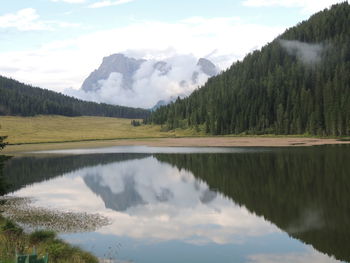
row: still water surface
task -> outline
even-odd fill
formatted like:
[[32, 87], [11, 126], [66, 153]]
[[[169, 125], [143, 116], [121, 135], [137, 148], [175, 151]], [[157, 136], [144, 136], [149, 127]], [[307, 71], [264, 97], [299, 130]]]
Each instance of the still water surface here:
[[6, 163], [4, 174], [12, 186], [13, 196], [34, 197], [34, 205], [66, 211], [98, 213], [111, 219], [111, 224], [89, 233], [61, 234], [62, 239], [90, 251], [102, 258], [112, 258], [119, 262], [138, 262], [142, 263], [169, 262], [244, 262], [248, 263], [307, 262], [350, 262], [350, 146], [323, 146], [303, 148], [178, 148], [116, 147], [98, 149], [59, 151], [12, 159]]

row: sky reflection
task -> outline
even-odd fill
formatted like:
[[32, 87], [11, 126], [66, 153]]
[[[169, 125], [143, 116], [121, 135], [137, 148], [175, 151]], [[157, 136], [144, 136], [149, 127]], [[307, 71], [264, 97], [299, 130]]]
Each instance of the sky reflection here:
[[[191, 172], [161, 162], [152, 156], [141, 159], [136, 159], [83, 168], [52, 179], [24, 187], [13, 194], [17, 196], [34, 197], [34, 205], [58, 210], [94, 213], [99, 213], [111, 219], [111, 224], [98, 230], [94, 233], [67, 234], [61, 237], [92, 251], [101, 257], [107, 255], [106, 247], [110, 247], [112, 243], [122, 243], [124, 247], [118, 257], [135, 262], [153, 262], [149, 251], [157, 253], [161, 250], [168, 251], [188, 251], [193, 262], [213, 262], [217, 252], [222, 250], [220, 262], [247, 262], [251, 263], [270, 262], [302, 262], [302, 258], [310, 262], [337, 262], [334, 260], [317, 252], [293, 239], [269, 222], [249, 212], [246, 208], [236, 205], [232, 200], [209, 188], [206, 183], [195, 178]], [[156, 262], [162, 262], [158, 257]]]

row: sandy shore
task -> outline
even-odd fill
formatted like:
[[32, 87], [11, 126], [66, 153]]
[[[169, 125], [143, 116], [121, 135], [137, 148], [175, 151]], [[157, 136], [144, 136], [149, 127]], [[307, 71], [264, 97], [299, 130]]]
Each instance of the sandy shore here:
[[131, 139], [109, 140], [85, 141], [76, 142], [56, 143], [27, 144], [19, 145], [9, 145], [0, 153], [5, 154], [12, 154], [16, 155], [28, 152], [47, 150], [71, 149], [88, 148], [97, 148], [101, 147], [137, 145], [161, 147], [169, 146], [172, 147], [176, 146], [181, 147], [251, 147], [278, 147], [301, 146], [330, 145], [328, 144], [350, 144], [350, 141], [341, 141], [334, 139], [302, 138], [284, 137], [188, 137], [184, 138], [166, 138], [144, 139]]

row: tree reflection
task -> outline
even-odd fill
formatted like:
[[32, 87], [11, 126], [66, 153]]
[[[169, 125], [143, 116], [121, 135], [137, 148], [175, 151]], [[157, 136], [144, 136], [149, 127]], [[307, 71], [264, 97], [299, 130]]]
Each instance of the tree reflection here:
[[263, 217], [272, 222], [292, 236], [310, 244], [320, 251], [332, 255], [341, 260], [350, 261], [350, 253], [348, 247], [350, 239], [350, 223], [349, 219], [350, 211], [349, 195], [350, 189], [350, 152], [348, 146], [327, 146], [321, 147], [284, 149], [273, 150], [262, 153], [218, 154], [162, 154], [156, 155], [158, 160], [169, 163], [180, 169], [186, 169], [190, 171], [198, 178], [208, 183], [209, 187], [218, 191], [233, 199], [237, 203], [246, 207], [252, 212]]

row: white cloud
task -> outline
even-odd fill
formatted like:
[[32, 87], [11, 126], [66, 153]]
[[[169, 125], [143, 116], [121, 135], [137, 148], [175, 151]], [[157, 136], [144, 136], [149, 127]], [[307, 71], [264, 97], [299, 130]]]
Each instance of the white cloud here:
[[246, 263], [281, 263], [279, 262], [288, 263], [302, 263], [306, 262], [311, 263], [334, 263], [341, 262], [332, 257], [330, 257], [319, 252], [315, 250], [310, 246], [308, 246], [305, 252], [294, 253], [278, 254], [262, 254], [252, 255], [248, 257], [249, 259], [250, 260]]
[[135, 1], [133, 0], [121, 0], [113, 1], [109, 0], [105, 0], [103, 1], [97, 2], [88, 6], [90, 8], [99, 8], [104, 7], [115, 6], [124, 4], [129, 3]]
[[26, 8], [20, 10], [15, 13], [11, 13], [0, 16], [0, 28], [14, 28], [20, 31], [31, 31], [48, 30], [52, 30], [51, 26], [44, 22], [39, 20], [39, 16], [34, 8]]
[[[166, 63], [169, 71], [165, 74], [161, 74], [154, 66], [157, 61], [153, 60], [149, 60], [141, 65], [133, 77], [132, 89], [125, 88], [121, 73], [112, 72], [107, 79], [100, 80], [98, 84], [102, 87], [96, 91], [89, 91], [70, 89], [65, 90], [64, 93], [81, 99], [98, 102], [136, 107], [151, 108], [160, 100], [168, 101], [170, 99], [189, 95], [199, 85], [203, 85], [209, 77], [203, 73], [197, 65], [198, 59], [192, 55], [177, 55], [161, 60]], [[193, 72], [199, 72], [195, 83], [193, 82], [192, 77]]]
[[[192, 173], [158, 161], [152, 156], [141, 160], [132, 160], [85, 168], [65, 174], [51, 180], [35, 184], [24, 188], [14, 193], [15, 196], [21, 196], [32, 197], [35, 201], [34, 206], [48, 207], [64, 211], [95, 213], [108, 217], [112, 221], [111, 225], [101, 228], [98, 233], [155, 241], [177, 240], [193, 244], [201, 244], [212, 243], [221, 244], [242, 243], [246, 240], [281, 231], [276, 227], [262, 218], [252, 214], [244, 206], [239, 206], [219, 193], [212, 192], [206, 183], [195, 178]], [[122, 198], [130, 195], [134, 198]]]
[[53, 2], [62, 2], [75, 4], [78, 3], [83, 3], [87, 1], [85, 0], [50, 0]]
[[319, 63], [321, 60], [321, 55], [325, 48], [323, 45], [319, 44], [311, 44], [298, 41], [284, 40], [280, 40], [280, 45], [291, 55], [295, 56], [305, 64], [308, 65], [313, 65]]
[[41, 20], [39, 15], [35, 9], [31, 8], [25, 8], [13, 13], [6, 14], [0, 17], [0, 28], [13, 28], [20, 31], [51, 31], [58, 27], [60, 28], [75, 27], [80, 27], [80, 24], [64, 22], [62, 21], [49, 20], [45, 21], [46, 20]]
[[288, 7], [288, 8], [292, 7], [301, 8], [304, 13], [306, 13], [311, 14], [321, 10], [329, 7], [333, 4], [344, 2], [344, 0], [306, 0], [308, 1], [302, 0], [245, 0], [244, 2], [243, 0], [243, 5], [253, 7], [266, 7], [273, 6]]
[[57, 27], [64, 28], [78, 28], [82, 27], [82, 25], [78, 23], [73, 23], [61, 21], [52, 21], [49, 23], [51, 23], [57, 26]]
[[[233, 61], [240, 59], [254, 48], [258, 48], [270, 41], [285, 30], [285, 26], [268, 26], [246, 23], [236, 18], [222, 18], [211, 18], [213, 19], [197, 18], [170, 23], [155, 21], [136, 21], [130, 25], [109, 30], [100, 31], [61, 41], [57, 41], [46, 44], [36, 50], [17, 51], [0, 53], [0, 73], [6, 76], [12, 77], [21, 81], [45, 88], [60, 91], [70, 87], [78, 89], [89, 74], [100, 65], [102, 58], [114, 53], [122, 52], [149, 59], [163, 59], [178, 54], [192, 54], [196, 57], [204, 57], [210, 53], [209, 59], [223, 69], [231, 65]], [[13, 68], [9, 71], [4, 70], [9, 65]]]

